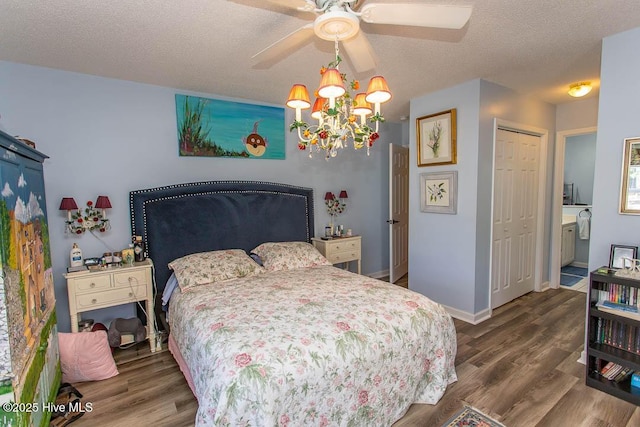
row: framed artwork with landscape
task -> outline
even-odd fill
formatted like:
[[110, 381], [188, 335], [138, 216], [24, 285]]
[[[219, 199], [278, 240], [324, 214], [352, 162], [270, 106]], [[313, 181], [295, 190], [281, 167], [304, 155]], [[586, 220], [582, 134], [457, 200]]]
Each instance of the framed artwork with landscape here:
[[456, 163], [456, 109], [452, 109], [446, 111], [417, 118], [416, 126], [418, 162], [418, 166], [429, 166]]
[[449, 171], [447, 172], [442, 172], [426, 173], [420, 174], [420, 191], [421, 211], [424, 212], [450, 214], [457, 214], [457, 171]]

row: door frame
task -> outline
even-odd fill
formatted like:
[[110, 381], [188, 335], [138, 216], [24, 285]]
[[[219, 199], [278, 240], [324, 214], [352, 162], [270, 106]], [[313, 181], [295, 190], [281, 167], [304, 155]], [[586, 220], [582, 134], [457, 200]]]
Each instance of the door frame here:
[[491, 209], [490, 215], [489, 276], [489, 309], [492, 310], [492, 284], [493, 273], [492, 269], [493, 263], [493, 229], [495, 181], [495, 159], [496, 141], [498, 129], [524, 133], [540, 137], [540, 145], [538, 179], [538, 204], [536, 226], [536, 248], [534, 266], [534, 291], [540, 292], [548, 288], [549, 282], [542, 283], [542, 277], [544, 246], [544, 213], [547, 205], [546, 194], [546, 190], [548, 154], [548, 130], [546, 129], [494, 117], [493, 130], [492, 159]]
[[593, 133], [597, 132], [597, 126], [582, 128], [561, 131], [556, 133], [556, 145], [554, 161], [554, 172], [552, 196], [552, 220], [550, 250], [550, 288], [557, 289], [560, 287], [561, 264], [562, 220], [562, 198], [564, 178], [564, 166], [566, 143], [566, 138], [569, 137]]

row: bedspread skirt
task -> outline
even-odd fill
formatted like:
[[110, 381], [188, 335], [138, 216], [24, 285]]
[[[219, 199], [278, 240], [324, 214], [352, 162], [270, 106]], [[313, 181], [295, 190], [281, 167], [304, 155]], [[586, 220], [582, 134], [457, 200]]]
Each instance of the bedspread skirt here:
[[435, 404], [444, 393], [447, 385], [455, 381], [456, 334], [452, 319], [442, 307], [422, 295], [391, 284], [331, 267], [323, 267], [265, 273], [257, 276], [197, 287], [184, 293], [177, 292], [171, 300], [169, 316], [172, 334], [191, 373], [199, 405], [196, 420], [197, 426], [336, 426], [340, 425], [387, 426], [400, 419], [414, 402]]

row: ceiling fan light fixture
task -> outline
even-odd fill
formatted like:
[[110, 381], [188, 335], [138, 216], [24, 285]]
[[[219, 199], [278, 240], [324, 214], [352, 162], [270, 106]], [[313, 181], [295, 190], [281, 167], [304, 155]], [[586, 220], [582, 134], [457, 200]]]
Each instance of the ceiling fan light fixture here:
[[314, 31], [317, 36], [322, 39], [331, 41], [336, 40], [345, 40], [351, 38], [357, 34], [359, 30], [359, 20], [357, 16], [349, 12], [338, 10], [330, 10], [317, 17], [314, 23]]
[[569, 89], [568, 94], [573, 97], [581, 97], [587, 95], [591, 90], [592, 89], [591, 82], [578, 82], [580, 83], [575, 83], [571, 85], [570, 85]]

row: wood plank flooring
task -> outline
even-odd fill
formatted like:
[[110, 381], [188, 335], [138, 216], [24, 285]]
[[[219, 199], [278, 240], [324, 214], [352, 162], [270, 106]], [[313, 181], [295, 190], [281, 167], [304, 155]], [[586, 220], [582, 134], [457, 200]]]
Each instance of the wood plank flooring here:
[[[587, 427], [640, 427], [640, 408], [584, 385], [584, 365], [577, 362], [583, 347], [586, 294], [560, 288], [541, 293], [530, 293], [494, 311], [492, 318], [478, 325], [472, 325], [456, 320], [458, 347], [456, 366], [458, 381], [450, 386], [438, 405], [413, 404], [406, 415], [393, 426], [398, 427], [439, 427], [466, 403], [475, 407], [501, 421], [508, 427]], [[84, 395], [83, 402], [92, 402], [94, 410], [73, 423], [74, 426], [193, 426], [197, 404], [169, 351], [148, 355], [148, 345], [141, 345], [118, 356], [120, 374], [111, 379], [98, 382], [75, 384]]]

